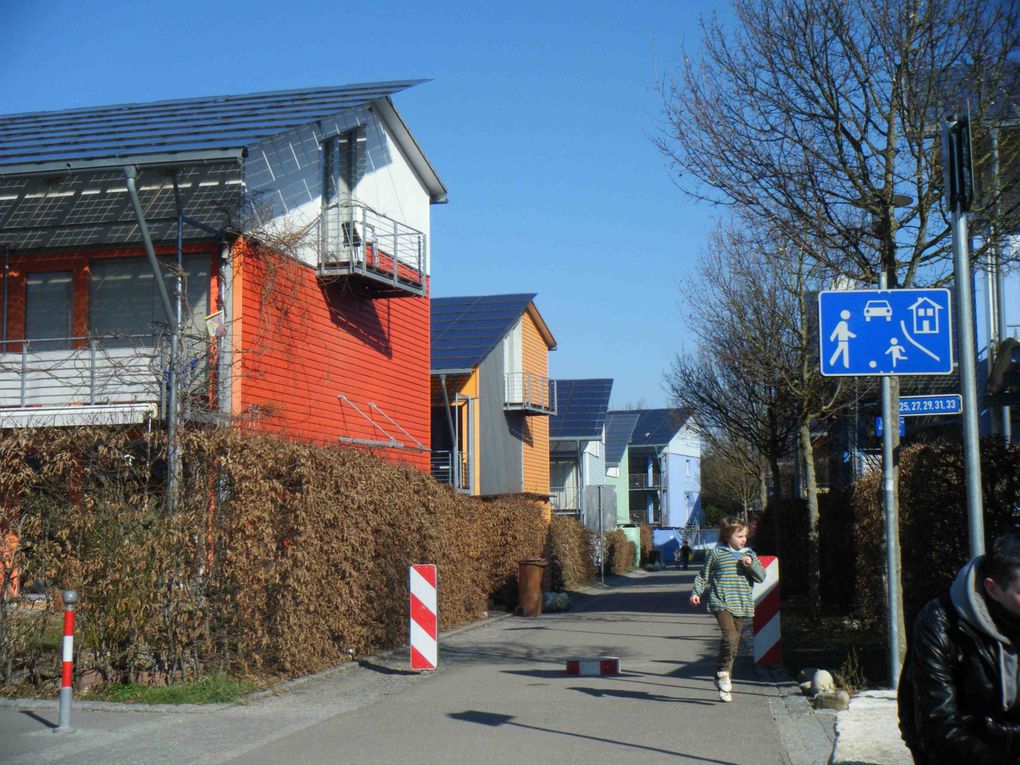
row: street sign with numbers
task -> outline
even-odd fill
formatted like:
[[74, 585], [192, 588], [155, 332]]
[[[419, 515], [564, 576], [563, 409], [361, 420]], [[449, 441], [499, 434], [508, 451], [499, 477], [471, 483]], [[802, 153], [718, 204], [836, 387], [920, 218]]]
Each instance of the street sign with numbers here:
[[901, 396], [899, 400], [899, 416], [918, 416], [953, 415], [962, 413], [962, 397], [958, 394], [950, 394], [948, 395], [933, 395]]

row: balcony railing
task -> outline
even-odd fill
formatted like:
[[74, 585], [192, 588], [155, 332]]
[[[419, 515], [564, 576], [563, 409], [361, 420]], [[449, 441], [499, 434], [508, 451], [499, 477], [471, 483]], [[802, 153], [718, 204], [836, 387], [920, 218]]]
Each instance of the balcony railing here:
[[629, 475], [629, 489], [633, 491], [642, 490], [657, 490], [663, 487], [663, 483], [659, 474], [653, 474], [651, 477], [646, 474], [633, 475]]
[[555, 380], [530, 372], [518, 372], [505, 374], [504, 409], [510, 411], [521, 411], [540, 414], [548, 414], [555, 415], [557, 411], [557, 389]]
[[[134, 404], [150, 404], [162, 406], [166, 393], [168, 361], [167, 338], [150, 335], [132, 335], [111, 337], [85, 336], [79, 337], [0, 341], [0, 408], [11, 410], [72, 408], [84, 418], [88, 415], [88, 407]], [[208, 375], [208, 353], [205, 344], [185, 342], [185, 347], [190, 347], [181, 366], [179, 388], [183, 393], [182, 404], [207, 395]]]
[[320, 273], [324, 276], [357, 276], [399, 293], [421, 295], [426, 292], [425, 253], [425, 234], [373, 210], [365, 204], [353, 200], [333, 204], [323, 210], [320, 228]]
[[[458, 460], [454, 461], [452, 451], [432, 451], [431, 456], [431, 474], [436, 481], [443, 484], [452, 486], [459, 491], [471, 492], [470, 462], [468, 454], [462, 452], [458, 452]], [[453, 470], [459, 465], [459, 470]]]
[[573, 485], [567, 486], [550, 487], [550, 502], [554, 511], [561, 514], [566, 511], [575, 512], [579, 511], [580, 505], [577, 487]]

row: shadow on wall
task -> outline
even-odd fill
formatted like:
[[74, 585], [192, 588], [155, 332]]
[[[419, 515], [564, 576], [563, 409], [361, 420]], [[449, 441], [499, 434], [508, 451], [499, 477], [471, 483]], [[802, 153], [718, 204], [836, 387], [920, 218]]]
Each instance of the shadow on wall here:
[[319, 286], [328, 309], [331, 322], [337, 327], [352, 335], [367, 346], [388, 358], [392, 358], [392, 348], [390, 340], [391, 324], [391, 301], [384, 299], [373, 299], [357, 292], [346, 279], [324, 283], [320, 281]]

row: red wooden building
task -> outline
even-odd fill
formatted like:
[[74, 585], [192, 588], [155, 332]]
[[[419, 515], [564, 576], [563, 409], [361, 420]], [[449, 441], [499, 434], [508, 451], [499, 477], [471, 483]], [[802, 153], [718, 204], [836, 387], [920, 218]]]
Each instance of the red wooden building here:
[[427, 470], [430, 438], [429, 345], [429, 206], [446, 201], [445, 188], [394, 107], [390, 96], [417, 83], [406, 81], [0, 116], [0, 256], [3, 261], [0, 350], [0, 427], [165, 421], [172, 430], [182, 419], [242, 424], [313, 442], [363, 444]]

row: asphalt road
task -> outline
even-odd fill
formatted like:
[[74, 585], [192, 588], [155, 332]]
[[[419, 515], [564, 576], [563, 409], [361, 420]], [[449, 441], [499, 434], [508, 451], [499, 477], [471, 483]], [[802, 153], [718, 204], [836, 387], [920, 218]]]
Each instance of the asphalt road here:
[[[367, 660], [285, 686], [244, 704], [185, 709], [172, 707], [146, 711], [124, 711], [115, 704], [74, 710], [75, 733], [54, 735], [55, 705], [0, 706], [0, 761], [10, 765], [56, 763], [233, 763], [253, 765], [399, 762], [424, 765], [482, 761], [488, 764], [567, 762], [711, 763], [721, 765], [825, 762], [824, 739], [809, 753], [796, 733], [806, 723], [816, 733], [817, 724], [809, 716], [791, 717], [776, 686], [755, 672], [747, 656], [738, 660], [732, 704], [721, 703], [711, 682], [718, 632], [713, 618], [686, 603], [693, 571], [643, 572], [614, 580], [610, 589], [575, 597], [575, 610], [529, 619], [514, 617], [493, 620], [440, 638], [440, 669], [424, 674], [410, 672], [404, 651]], [[563, 672], [568, 657], [619, 656], [622, 673], [612, 677], [575, 677]]]

